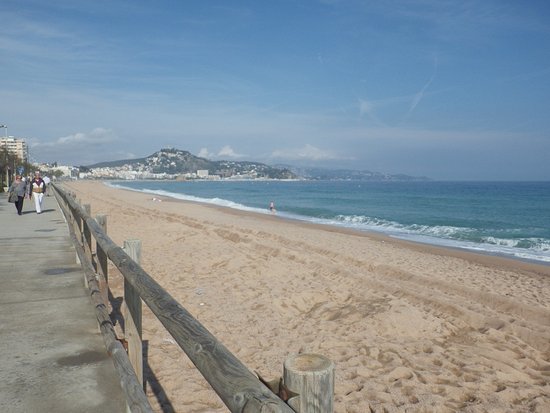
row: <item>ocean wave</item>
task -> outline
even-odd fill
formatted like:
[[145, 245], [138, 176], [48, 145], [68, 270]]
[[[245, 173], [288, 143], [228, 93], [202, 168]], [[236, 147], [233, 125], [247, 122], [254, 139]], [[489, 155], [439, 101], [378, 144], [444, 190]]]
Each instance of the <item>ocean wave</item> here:
[[339, 225], [359, 229], [380, 232], [397, 238], [434, 245], [438, 245], [500, 255], [505, 255], [527, 260], [550, 262], [550, 240], [546, 238], [535, 238], [513, 237], [513, 233], [520, 233], [520, 230], [512, 231], [505, 231], [509, 238], [483, 235], [480, 230], [466, 227], [444, 226], [434, 226], [414, 224], [407, 225], [392, 221], [372, 217], [352, 215], [353, 216], [338, 215], [334, 221]]
[[359, 228], [388, 231], [400, 233], [413, 234], [419, 234], [444, 238], [461, 239], [471, 239], [476, 230], [470, 228], [450, 226], [435, 226], [415, 224], [408, 225], [393, 221], [365, 216], [351, 215], [353, 216], [337, 215], [336, 221], [349, 226]]
[[246, 211], [249, 211], [263, 213], [267, 213], [267, 210], [247, 206], [242, 204], [225, 199], [216, 197], [210, 198], [199, 197], [180, 193], [176, 193], [164, 190], [157, 189], [143, 188], [138, 189], [114, 183], [108, 183], [107, 185], [112, 187], [119, 188], [155, 195], [168, 197], [181, 200], [204, 203]]
[[527, 238], [507, 239], [492, 237], [484, 237], [482, 242], [489, 244], [509, 247], [513, 248], [532, 249], [544, 252], [550, 252], [550, 240], [542, 238]]
[[[510, 229], [502, 230], [480, 229], [447, 225], [435, 225], [405, 224], [395, 221], [380, 218], [361, 215], [337, 215], [333, 217], [306, 216], [298, 212], [278, 211], [279, 217], [329, 225], [382, 233], [397, 238], [423, 243], [498, 255], [511, 256], [519, 259], [542, 262], [550, 262], [550, 238], [522, 237], [522, 231]], [[109, 186], [183, 200], [204, 203], [246, 211], [265, 214], [271, 213], [265, 208], [256, 208], [218, 197], [209, 198], [144, 187], [140, 188], [134, 188], [117, 183], [108, 183]]]

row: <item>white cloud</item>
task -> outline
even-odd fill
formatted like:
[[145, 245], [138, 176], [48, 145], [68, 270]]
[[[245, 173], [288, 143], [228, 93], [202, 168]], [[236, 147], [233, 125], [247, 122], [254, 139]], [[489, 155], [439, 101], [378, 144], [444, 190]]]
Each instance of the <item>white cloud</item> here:
[[221, 158], [223, 157], [234, 158], [241, 158], [246, 156], [247, 155], [236, 153], [229, 145], [225, 145], [218, 153], [217, 156]]
[[200, 149], [197, 155], [199, 157], [205, 158], [209, 158], [213, 156], [213, 154], [209, 153], [208, 149], [204, 147]]
[[304, 147], [295, 149], [285, 149], [277, 150], [273, 151], [270, 157], [274, 159], [295, 160], [321, 161], [332, 160], [339, 160], [344, 159], [340, 156], [339, 156], [334, 152], [318, 148], [307, 143]]
[[63, 163], [74, 164], [91, 164], [99, 161], [119, 159], [127, 159], [135, 156], [128, 152], [127, 148], [117, 148], [116, 143], [121, 140], [112, 130], [103, 128], [96, 128], [89, 132], [77, 132], [66, 136], [60, 137], [52, 141], [45, 141], [32, 138], [28, 140], [30, 156], [33, 162], [42, 161], [59, 161]]
[[99, 128], [94, 128], [90, 133], [77, 132], [73, 134], [59, 138], [52, 142], [35, 142], [31, 143], [31, 147], [56, 147], [61, 146], [65, 147], [70, 146], [74, 147], [77, 146], [87, 146], [101, 144], [111, 143], [117, 140], [117, 138], [113, 131], [109, 129]]

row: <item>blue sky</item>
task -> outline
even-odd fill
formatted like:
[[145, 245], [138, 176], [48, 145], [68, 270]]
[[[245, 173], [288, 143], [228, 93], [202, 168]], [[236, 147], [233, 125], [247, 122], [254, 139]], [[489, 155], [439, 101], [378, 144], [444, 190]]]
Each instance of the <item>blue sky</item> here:
[[77, 165], [146, 156], [164, 147], [176, 147], [210, 159], [252, 160], [275, 164], [359, 169], [454, 180], [550, 180], [550, 4], [546, 1], [347, 0], [155, 1], [1, 0], [0, 5], [0, 123], [8, 125], [8, 135], [27, 138], [33, 160]]

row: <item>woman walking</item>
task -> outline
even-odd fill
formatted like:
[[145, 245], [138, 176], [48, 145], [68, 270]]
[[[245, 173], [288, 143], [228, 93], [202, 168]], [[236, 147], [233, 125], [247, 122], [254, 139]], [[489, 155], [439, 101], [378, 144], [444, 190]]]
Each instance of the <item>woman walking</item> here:
[[22, 180], [20, 175], [16, 175], [15, 180], [10, 188], [10, 195], [12, 192], [17, 195], [18, 200], [14, 203], [17, 211], [18, 215], [22, 215], [22, 211], [24, 199], [27, 191], [27, 187], [26, 182]]
[[42, 202], [44, 193], [46, 189], [45, 183], [41, 177], [39, 171], [36, 171], [34, 179], [30, 182], [29, 193], [29, 198], [34, 197], [35, 207], [37, 214], [41, 214], [42, 210]]

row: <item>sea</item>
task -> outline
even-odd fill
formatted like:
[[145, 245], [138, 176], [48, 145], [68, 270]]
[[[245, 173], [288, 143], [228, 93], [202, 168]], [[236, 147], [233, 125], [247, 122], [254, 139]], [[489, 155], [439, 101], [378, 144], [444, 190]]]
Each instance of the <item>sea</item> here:
[[400, 182], [344, 181], [295, 181], [259, 180], [241, 181], [227, 180], [213, 181], [198, 180], [194, 181], [113, 181], [108, 185], [177, 199], [194, 201], [247, 211], [270, 214], [269, 205], [273, 201], [278, 217], [383, 234], [391, 237], [422, 243], [460, 249], [550, 265], [550, 182], [450, 182], [428, 181]]

